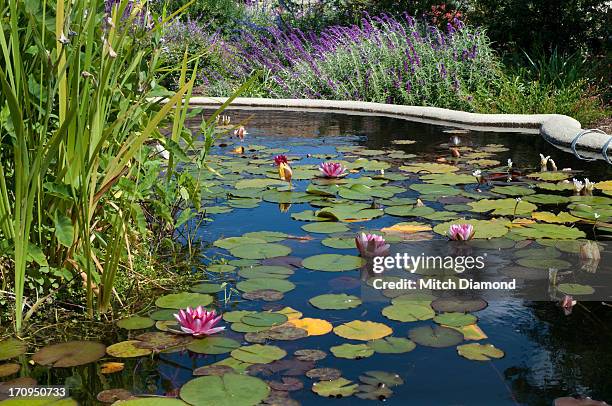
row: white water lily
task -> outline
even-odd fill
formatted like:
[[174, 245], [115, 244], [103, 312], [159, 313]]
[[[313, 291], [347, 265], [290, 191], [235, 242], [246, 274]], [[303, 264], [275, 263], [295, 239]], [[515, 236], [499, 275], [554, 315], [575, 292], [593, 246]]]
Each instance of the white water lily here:
[[540, 157], [541, 171], [544, 172], [548, 170], [548, 163], [550, 159], [550, 156], [544, 156], [544, 155], [540, 153]]
[[601, 216], [600, 214], [596, 213], [594, 213], [594, 217], [596, 220], [600, 218]]
[[584, 183], [574, 178], [575, 179], [572, 179], [574, 187], [574, 191], [576, 194], [580, 194], [584, 188]]
[[549, 159], [549, 161], [551, 168], [552, 171], [557, 171], [558, 169], [554, 160], [553, 159]]
[[518, 204], [519, 203], [523, 200], [522, 199], [521, 197], [517, 197], [515, 200], [516, 200]]
[[483, 181], [482, 171], [478, 169], [472, 172], [472, 174], [477, 180], [479, 184], [484, 182]]
[[512, 169], [513, 165], [513, 161], [510, 159], [508, 159], [507, 164], [509, 170]]
[[584, 181], [584, 190], [583, 192], [588, 195], [592, 195], [593, 190], [596, 184], [595, 182], [590, 182], [588, 178], [585, 178]]

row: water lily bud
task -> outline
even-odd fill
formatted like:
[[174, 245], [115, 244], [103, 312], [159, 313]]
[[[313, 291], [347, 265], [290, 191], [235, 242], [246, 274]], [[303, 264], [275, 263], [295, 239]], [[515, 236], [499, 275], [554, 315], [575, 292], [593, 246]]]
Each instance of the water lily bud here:
[[601, 260], [601, 255], [600, 248], [597, 242], [589, 240], [582, 244], [580, 248], [580, 255], [581, 259], [586, 260]]
[[558, 169], [554, 160], [552, 159], [549, 160], [549, 161], [551, 168], [552, 171], [557, 171]]
[[451, 148], [451, 152], [453, 157], [457, 158], [461, 157], [461, 155], [459, 149], [455, 148]]
[[548, 169], [548, 161], [550, 160], [550, 156], [546, 156], [546, 157], [542, 154], [540, 152], [540, 158], [541, 172], [546, 172]]
[[425, 206], [423, 202], [420, 198], [417, 198], [417, 200], [415, 204], [415, 207], [423, 207]]

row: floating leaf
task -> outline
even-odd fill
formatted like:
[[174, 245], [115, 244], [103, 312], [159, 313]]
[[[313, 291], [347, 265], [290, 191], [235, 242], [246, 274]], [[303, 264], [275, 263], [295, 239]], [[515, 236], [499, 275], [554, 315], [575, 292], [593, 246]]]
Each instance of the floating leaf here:
[[287, 234], [282, 232], [270, 231], [257, 231], [255, 232], [244, 233], [243, 237], [259, 239], [263, 240], [270, 243], [275, 242], [281, 241], [286, 239], [290, 236]]
[[470, 360], [483, 361], [488, 361], [494, 358], [498, 359], [504, 357], [504, 352], [489, 344], [469, 343], [471, 344], [458, 345], [457, 350], [459, 355]]
[[458, 189], [451, 186], [439, 184], [412, 184], [409, 188], [416, 191], [423, 195], [448, 196], [452, 196], [460, 194], [461, 190]]
[[333, 329], [335, 334], [344, 338], [367, 341], [371, 340], [380, 339], [393, 333], [392, 329], [384, 324], [370, 321], [365, 321], [355, 320], [336, 327]]
[[377, 386], [382, 386], [393, 387], [404, 384], [404, 380], [396, 373], [389, 372], [383, 371], [368, 371], [359, 377], [360, 381], [368, 385]]
[[106, 353], [111, 356], [119, 358], [127, 358], [144, 356], [152, 354], [152, 350], [138, 347], [141, 341], [137, 340], [129, 340], [114, 344], [106, 348]]
[[221, 354], [228, 353], [240, 347], [240, 343], [237, 341], [229, 338], [221, 337], [207, 337], [195, 339], [188, 344], [186, 348], [190, 351], [202, 354]]
[[457, 312], [464, 313], [480, 311], [487, 307], [487, 303], [485, 300], [478, 298], [440, 298], [435, 300], [431, 303], [431, 307], [438, 312]]
[[330, 349], [333, 355], [339, 358], [354, 359], [358, 359], [370, 357], [374, 354], [374, 350], [366, 344], [343, 344], [338, 346], [332, 346]]
[[420, 179], [425, 182], [435, 184], [449, 185], [470, 184], [477, 183], [476, 179], [473, 175], [450, 173], [445, 173], [441, 174], [432, 174], [421, 176]]
[[232, 265], [226, 264], [214, 264], [207, 266], [206, 271], [211, 272], [218, 273], [231, 272], [235, 271], [236, 267]]
[[442, 173], [455, 172], [459, 170], [459, 168], [454, 166], [444, 164], [434, 163], [421, 163], [404, 166], [400, 166], [399, 169], [404, 171], [416, 173], [422, 172], [427, 173]]
[[278, 325], [285, 323], [289, 319], [283, 314], [268, 312], [259, 312], [257, 313], [249, 314], [242, 317], [241, 322], [252, 326], [261, 327], [270, 327]]
[[274, 390], [279, 391], [295, 391], [300, 390], [304, 387], [302, 381], [296, 378], [283, 376], [282, 378], [282, 382], [276, 381], [271, 381], [267, 384]]
[[231, 351], [231, 356], [240, 361], [255, 364], [266, 364], [283, 358], [286, 356], [286, 352], [282, 349], [276, 346], [268, 345], [254, 344], [249, 346], [244, 346]]
[[477, 317], [469, 313], [449, 312], [450, 313], [445, 313], [435, 316], [433, 320], [437, 323], [440, 324], [452, 327], [462, 327], [468, 325], [475, 324], [477, 321]]
[[354, 235], [349, 237], [330, 237], [323, 240], [320, 242], [325, 246], [337, 249], [355, 249], [356, 247], [355, 243], [355, 239]]
[[122, 319], [117, 322], [117, 326], [124, 329], [129, 330], [145, 329], [153, 326], [156, 322], [152, 318], [139, 316], [132, 316], [127, 318]]
[[258, 404], [267, 397], [270, 392], [268, 385], [260, 379], [252, 376], [231, 373], [227, 373], [220, 376], [215, 375], [198, 377], [186, 383], [180, 390], [180, 397], [185, 401], [191, 405], [198, 406], [249, 406]]
[[559, 291], [568, 295], [589, 295], [594, 293], [595, 289], [589, 285], [585, 285], [573, 283], [566, 283], [558, 285], [558, 289]]
[[70, 367], [87, 364], [96, 361], [104, 356], [107, 349], [105, 345], [97, 342], [89, 341], [72, 341], [68, 342], [50, 345], [42, 348], [32, 356], [32, 360], [37, 363], [43, 365], [57, 367]]
[[348, 231], [350, 229], [346, 225], [333, 222], [323, 222], [317, 223], [307, 224], [301, 227], [304, 231], [314, 233], [322, 233], [324, 234], [339, 233]]
[[283, 279], [273, 278], [252, 278], [240, 282], [235, 285], [240, 290], [244, 292], [251, 292], [265, 289], [269, 289], [284, 293], [292, 290], [296, 287], [293, 283]]
[[345, 397], [353, 395], [357, 391], [358, 385], [351, 383], [353, 382], [344, 378], [339, 378], [334, 380], [328, 381], [319, 381], [314, 383], [312, 387], [312, 391], [323, 397]]
[[326, 358], [327, 354], [323, 351], [319, 350], [307, 349], [302, 349], [294, 351], [294, 355], [298, 360], [305, 361], [316, 361], [321, 360]]
[[559, 240], [568, 239], [574, 239], [585, 238], [586, 234], [582, 231], [576, 228], [573, 228], [561, 225], [551, 224], [529, 224], [524, 227], [518, 228], [514, 230], [515, 233], [526, 238], [541, 239], [555, 239]]
[[322, 319], [308, 318], [299, 319], [290, 320], [287, 322], [297, 327], [303, 329], [307, 331], [309, 336], [314, 336], [323, 335], [328, 333], [332, 330], [333, 326], [327, 321]]
[[317, 379], [321, 381], [328, 381], [337, 379], [341, 377], [341, 371], [337, 369], [331, 368], [316, 368], [310, 370], [306, 372], [306, 376], [312, 379]]
[[462, 333], [451, 328], [440, 326], [423, 326], [421, 327], [416, 327], [409, 331], [409, 338], [416, 343], [420, 345], [437, 348], [441, 348], [453, 346], [458, 344], [464, 340], [464, 337]]
[[416, 344], [410, 340], [405, 338], [395, 337], [387, 337], [371, 341], [366, 344], [370, 347], [377, 353], [389, 354], [393, 354], [404, 353], [409, 352], [416, 348]]
[[557, 171], [553, 172], [538, 172], [527, 175], [528, 177], [535, 178], [540, 180], [549, 181], [558, 181], [566, 179], [570, 177], [571, 177], [571, 173], [564, 172], [560, 171]]
[[434, 232], [443, 235], [447, 235], [450, 226], [454, 224], [471, 224], [474, 228], [475, 232], [474, 237], [476, 239], [485, 239], [501, 237], [508, 233], [508, 229], [503, 221], [495, 220], [477, 220], [460, 218], [456, 220], [439, 224], [433, 228]]
[[121, 362], [106, 362], [100, 365], [100, 372], [103, 374], [110, 374], [120, 372], [124, 370], [124, 368], [125, 364]]
[[135, 338], [140, 342], [134, 345], [139, 348], [149, 349], [158, 352], [169, 349], [169, 348], [182, 346], [192, 341], [192, 336], [180, 335], [174, 333], [158, 332], [148, 332], [139, 335]]
[[170, 294], [159, 297], [155, 302], [158, 307], [174, 309], [183, 309], [189, 307], [206, 306], [213, 302], [213, 297], [207, 294], [194, 293], [188, 292], [180, 292], [182, 293]]
[[549, 259], [543, 258], [533, 258], [535, 259], [528, 258], [524, 258], [517, 261], [518, 264], [527, 268], [548, 269], [552, 268], [559, 269], [566, 269], [570, 267], [572, 263], [562, 260], [553, 258]]
[[463, 334], [466, 340], [482, 340], [488, 338], [488, 337], [477, 324], [470, 325], [459, 327], [455, 327], [449, 326], [449, 328], [455, 329]]
[[312, 298], [309, 300], [310, 304], [317, 308], [325, 310], [331, 310], [350, 309], [358, 306], [363, 302], [357, 297], [352, 295], [342, 294], [324, 294]]
[[23, 354], [27, 351], [27, 345], [26, 343], [15, 338], [10, 338], [0, 342], [0, 360], [5, 360], [17, 357]]
[[219, 292], [223, 290], [223, 286], [219, 284], [209, 283], [202, 283], [191, 287], [191, 290], [196, 293], [215, 293]]
[[402, 217], [421, 217], [435, 213], [435, 209], [425, 206], [420, 207], [412, 206], [394, 206], [385, 208], [385, 213], [390, 215]]
[[548, 205], [553, 205], [564, 204], [569, 202], [569, 198], [563, 196], [539, 194], [536, 194], [525, 197], [527, 201], [535, 204]]
[[570, 214], [566, 212], [561, 212], [556, 214], [549, 212], [532, 212], [532, 218], [538, 220], [543, 221], [549, 223], [573, 223], [580, 220], [579, 218], [575, 217]]
[[382, 310], [382, 314], [389, 319], [404, 322], [409, 322], [421, 320], [427, 320], [432, 318], [436, 315], [434, 311], [428, 304], [424, 305], [419, 303], [403, 302], [386, 307]]
[[264, 259], [276, 257], [285, 256], [291, 253], [291, 248], [284, 245], [271, 243], [264, 244], [249, 244], [241, 245], [230, 250], [230, 253], [235, 257], [247, 259]]
[[262, 265], [253, 267], [241, 269], [238, 274], [242, 277], [247, 278], [268, 278], [285, 279], [294, 274], [293, 270], [287, 267], [283, 266], [269, 266]]
[[260, 289], [252, 291], [243, 293], [242, 295], [243, 299], [252, 300], [277, 301], [283, 299], [284, 295], [282, 292], [276, 290], [270, 289]]
[[530, 188], [522, 186], [497, 186], [493, 188], [492, 187], [491, 192], [511, 196], [526, 196], [530, 195], [535, 194], [534, 190]]
[[312, 256], [303, 260], [303, 266], [308, 269], [329, 272], [334, 272], [347, 271], [359, 268], [365, 264], [365, 260], [357, 256], [334, 254], [321, 254], [319, 255]]
[[493, 215], [516, 215], [527, 214], [537, 210], [537, 206], [526, 201], [521, 201], [517, 202], [515, 199], [510, 198], [500, 199], [493, 200], [487, 199], [483, 199], [476, 202], [467, 203], [472, 207], [472, 211], [482, 213], [492, 212]]
[[249, 314], [254, 314], [257, 312], [255, 311], [242, 310], [239, 310], [235, 311], [223, 312], [223, 320], [224, 320], [231, 323], [240, 322], [242, 318], [243, 317]]
[[213, 245], [217, 247], [229, 250], [242, 245], [251, 244], [264, 244], [268, 241], [259, 238], [255, 238], [240, 236], [242, 237], [232, 237], [220, 239], [214, 242]]
[[0, 378], [2, 378], [7, 377], [16, 373], [21, 369], [21, 365], [14, 363], [6, 363], [4, 364], [0, 364]]
[[431, 231], [432, 230], [431, 226], [426, 224], [415, 222], [401, 222], [389, 227], [383, 228], [382, 227], [381, 232], [385, 233], [398, 234], [411, 234], [415, 233]]

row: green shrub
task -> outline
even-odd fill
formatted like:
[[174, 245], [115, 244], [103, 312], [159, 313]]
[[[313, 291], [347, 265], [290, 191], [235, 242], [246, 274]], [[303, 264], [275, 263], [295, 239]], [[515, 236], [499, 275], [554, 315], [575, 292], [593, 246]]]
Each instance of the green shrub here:
[[[230, 0], [195, 0], [185, 11], [183, 15], [189, 20], [197, 22], [204, 27], [210, 32], [221, 32], [224, 34], [230, 34], [238, 25], [244, 16], [244, 7], [242, 1]], [[185, 5], [189, 1], [183, 0], [158, 0], [150, 4], [154, 11], [160, 13], [165, 9], [167, 14], [171, 14]]]

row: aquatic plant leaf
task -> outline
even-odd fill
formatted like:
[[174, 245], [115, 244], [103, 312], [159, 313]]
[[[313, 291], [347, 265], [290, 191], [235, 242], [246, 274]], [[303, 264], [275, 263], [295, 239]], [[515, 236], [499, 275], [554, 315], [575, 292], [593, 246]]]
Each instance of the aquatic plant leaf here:
[[568, 227], [563, 225], [549, 224], [529, 224], [524, 227], [514, 229], [515, 233], [526, 238], [541, 239], [554, 239], [558, 240], [586, 238], [586, 234], [582, 231], [576, 228]]
[[589, 295], [594, 293], [595, 289], [588, 285], [579, 284], [575, 283], [566, 283], [558, 285], [558, 289], [559, 291], [568, 295]]
[[451, 186], [440, 184], [434, 184], [425, 183], [421, 184], [412, 184], [409, 188], [416, 191], [423, 195], [448, 196], [452, 196], [460, 194], [461, 190], [458, 189]]
[[304, 259], [302, 265], [308, 269], [329, 272], [336, 272], [347, 271], [359, 268], [367, 262], [361, 258], [356, 256], [335, 254], [320, 254]]
[[195, 339], [188, 344], [186, 348], [190, 351], [202, 354], [221, 354], [228, 353], [240, 347], [240, 343], [238, 341], [224, 337], [218, 337], [210, 336], [212, 337], [207, 337]]
[[286, 239], [290, 236], [287, 234], [282, 232], [272, 231], [268, 231], [262, 230], [264, 231], [258, 231], [245, 233], [242, 237], [263, 240], [270, 243], [275, 242], [281, 241]]
[[418, 173], [422, 172], [425, 173], [438, 174], [442, 173], [455, 172], [459, 170], [459, 168], [455, 166], [445, 164], [433, 163], [421, 163], [417, 164], [413, 164], [404, 166], [400, 166], [399, 169], [405, 171], [414, 173]]
[[187, 404], [179, 399], [168, 397], [154, 397], [148, 396], [146, 397], [129, 399], [116, 401], [112, 405], [119, 406], [186, 406]]
[[324, 351], [313, 349], [302, 349], [294, 351], [294, 355], [298, 360], [305, 361], [316, 361], [324, 359], [328, 356]]
[[337, 379], [341, 377], [341, 371], [337, 369], [333, 368], [316, 368], [310, 370], [306, 372], [306, 376], [312, 379], [317, 379], [321, 381], [329, 381]]
[[251, 292], [265, 289], [269, 289], [285, 293], [295, 289], [295, 285], [291, 282], [284, 279], [274, 278], [252, 278], [237, 283], [236, 288], [244, 292]]
[[271, 327], [265, 326], [253, 326], [240, 322], [235, 322], [230, 327], [233, 331], [241, 333], [257, 333], [265, 331], [269, 329]]
[[439, 224], [433, 227], [433, 231], [438, 234], [446, 236], [451, 225], [456, 224], [471, 224], [474, 228], [475, 232], [474, 237], [476, 239], [485, 239], [502, 237], [507, 234], [509, 230], [506, 226], [506, 223], [499, 220], [491, 219], [493, 220], [478, 220], [461, 218], [456, 220]]
[[27, 351], [27, 344], [24, 342], [15, 338], [9, 338], [0, 342], [0, 361], [9, 359], [17, 357], [23, 354]]
[[359, 392], [355, 396], [361, 399], [370, 400], [384, 401], [393, 395], [393, 391], [384, 385], [377, 386], [371, 385], [358, 385]]
[[532, 195], [536, 193], [532, 188], [521, 186], [496, 186], [491, 189], [491, 192], [511, 196], [525, 196]]
[[192, 336], [163, 332], [149, 332], [138, 335], [135, 339], [141, 342], [133, 344], [139, 348], [149, 349], [157, 352], [169, 349], [175, 347], [181, 347], [187, 344], [193, 340]]
[[456, 298], [438, 298], [431, 303], [431, 307], [438, 312], [455, 312], [464, 313], [480, 311], [487, 307], [487, 302], [480, 298], [463, 298], [460, 297]]
[[71, 341], [62, 343], [54, 344], [43, 347], [32, 356], [32, 360], [38, 364], [55, 367], [70, 367], [87, 364], [96, 361], [104, 356], [107, 349], [105, 345], [99, 342], [87, 341]]
[[354, 359], [358, 359], [370, 357], [374, 354], [374, 350], [366, 344], [343, 344], [338, 346], [332, 346], [330, 349], [333, 355], [339, 358]]
[[182, 309], [189, 307], [194, 308], [200, 306], [206, 306], [213, 302], [213, 298], [211, 295], [191, 292], [182, 292], [180, 293], [170, 294], [159, 297], [155, 302], [156, 306], [161, 308]]
[[304, 318], [300, 319], [289, 320], [288, 322], [296, 327], [306, 330], [309, 336], [313, 336], [324, 335], [332, 331], [333, 327], [328, 321], [322, 319], [310, 318]]
[[443, 173], [441, 174], [430, 174], [421, 176], [420, 179], [424, 182], [435, 184], [445, 185], [449, 185], [472, 184], [477, 183], [476, 179], [473, 175], [450, 173]]
[[561, 224], [566, 223], [572, 223], [576, 222], [580, 220], [579, 218], [573, 216], [567, 212], [560, 212], [556, 214], [549, 212], [532, 212], [532, 218], [541, 221], [549, 223], [557, 223]]
[[402, 217], [421, 217], [425, 215], [429, 215], [435, 213], [435, 209], [425, 206], [420, 207], [412, 206], [394, 206], [385, 208], [385, 213], [390, 215]]
[[287, 267], [283, 266], [272, 266], [260, 265], [255, 267], [245, 268], [241, 269], [238, 273], [238, 275], [244, 278], [250, 279], [255, 278], [268, 278], [285, 279], [294, 274], [293, 270]]
[[248, 300], [263, 300], [268, 302], [282, 300], [284, 296], [282, 292], [272, 289], [260, 289], [259, 290], [255, 290], [248, 292], [244, 292], [241, 297]]
[[358, 385], [351, 383], [353, 382], [342, 377], [337, 379], [329, 381], [319, 381], [314, 383], [312, 387], [312, 391], [323, 397], [347, 397], [352, 395], [357, 392]]
[[128, 330], [133, 330], [144, 329], [152, 327], [156, 323], [152, 318], [139, 316], [130, 316], [132, 317], [125, 318], [120, 320], [116, 323], [118, 327]]
[[208, 272], [221, 273], [225, 273], [234, 272], [236, 268], [235, 266], [227, 264], [213, 264], [207, 266], [206, 269]]
[[248, 244], [237, 246], [230, 250], [230, 253], [235, 257], [247, 259], [264, 259], [276, 257], [285, 256], [291, 253], [291, 248], [284, 245], [273, 243], [268, 243], [264, 244]]
[[382, 314], [389, 319], [404, 322], [409, 322], [421, 320], [427, 320], [433, 318], [435, 314], [434, 310], [427, 304], [425, 305], [417, 303], [407, 302], [395, 304], [383, 308]]
[[355, 243], [355, 239], [354, 235], [349, 237], [328, 237], [321, 241], [323, 245], [331, 248], [340, 249], [355, 249], [356, 247]]
[[432, 229], [430, 225], [422, 223], [414, 222], [401, 222], [389, 227], [382, 228], [380, 232], [391, 234], [411, 234], [415, 233], [431, 231]]
[[250, 314], [255, 314], [256, 312], [257, 311], [243, 310], [235, 310], [237, 311], [233, 311], [225, 312], [223, 314], [223, 320], [227, 322], [233, 323], [240, 322], [242, 318], [243, 317]]
[[276, 346], [268, 345], [255, 344], [248, 346], [244, 346], [231, 351], [231, 356], [240, 361], [255, 364], [266, 364], [283, 358], [288, 354], [284, 350]]
[[104, 390], [98, 393], [96, 397], [97, 400], [102, 403], [109, 404], [113, 403], [120, 400], [126, 400], [135, 396], [129, 391], [120, 387], [119, 389], [112, 389]]
[[560, 259], [550, 258], [552, 259], [540, 258], [523, 258], [517, 261], [517, 263], [522, 266], [527, 268], [548, 269], [552, 268], [559, 269], [566, 269], [571, 267], [571, 263]]
[[503, 199], [483, 199], [476, 202], [467, 203], [472, 207], [472, 211], [479, 213], [485, 213], [492, 212], [492, 214], [501, 216], [510, 215], [516, 215], [527, 214], [537, 210], [537, 205], [524, 201], [517, 202], [514, 198], [507, 198]]
[[357, 297], [352, 295], [342, 294], [322, 294], [324, 295], [315, 296], [309, 300], [310, 304], [317, 308], [325, 310], [333, 310], [350, 309], [358, 306], [363, 302]]
[[265, 244], [267, 241], [264, 239], [247, 237], [243, 236], [233, 237], [223, 238], [218, 240], [213, 243], [214, 246], [225, 249], [230, 250], [234, 248], [242, 245], [251, 244]]
[[241, 322], [248, 325], [259, 327], [270, 327], [279, 325], [284, 323], [289, 319], [284, 314], [269, 312], [258, 312], [256, 313], [248, 314], [242, 317]]
[[14, 363], [6, 363], [4, 364], [0, 364], [0, 378], [2, 378], [7, 377], [16, 373], [21, 369], [21, 365]]
[[375, 340], [367, 342], [367, 345], [373, 349], [376, 353], [389, 354], [396, 354], [409, 352], [416, 348], [416, 344], [412, 341], [406, 338], [398, 337], [387, 337]]
[[536, 204], [547, 205], [555, 205], [564, 204], [569, 202], [569, 198], [562, 196], [555, 195], [537, 194], [532, 195], [524, 197], [526, 201]]
[[248, 406], [257, 405], [269, 395], [270, 389], [264, 381], [258, 378], [246, 375], [242, 375], [233, 373], [227, 373], [220, 376], [214, 375], [198, 377], [186, 383], [180, 390], [180, 397], [189, 404], [195, 406]]
[[498, 349], [491, 344], [469, 343], [471, 344], [458, 345], [457, 350], [459, 355], [470, 360], [483, 361], [488, 361], [494, 358], [498, 359], [503, 357], [505, 355], [503, 351]]
[[233, 368], [223, 365], [216, 365], [207, 365], [202, 367], [196, 368], [193, 372], [193, 376], [206, 376], [215, 375], [219, 376], [224, 374], [229, 373], [235, 372]]
[[233, 369], [237, 373], [244, 373], [249, 367], [253, 365], [253, 364], [247, 362], [243, 362], [231, 357], [229, 357], [214, 363], [209, 366], [227, 366]]
[[553, 172], [540, 172], [532, 173], [527, 175], [528, 177], [533, 178], [540, 180], [547, 181], [559, 181], [567, 179], [573, 175], [567, 172], [559, 171]]
[[382, 371], [367, 371], [363, 375], [359, 376], [359, 380], [364, 383], [368, 385], [377, 386], [382, 386], [393, 387], [401, 385], [405, 382], [397, 373]]
[[152, 354], [152, 349], [142, 348], [138, 346], [142, 341], [136, 340], [127, 340], [112, 345], [106, 348], [106, 353], [111, 356], [119, 358], [128, 358], [144, 356]]
[[319, 223], [315, 223], [307, 224], [301, 227], [304, 231], [312, 233], [317, 233], [328, 234], [345, 232], [349, 230], [347, 226], [343, 224], [332, 222], [321, 222]]
[[209, 283], [202, 283], [191, 287], [191, 291], [197, 293], [209, 294], [210, 293], [215, 293], [219, 292], [223, 290], [223, 286], [221, 284]]
[[451, 327], [462, 327], [468, 325], [475, 324], [478, 320], [476, 316], [468, 313], [450, 312], [449, 313], [445, 313], [435, 316], [433, 320], [437, 323], [440, 324]]
[[[264, 201], [273, 203], [294, 204], [306, 203], [313, 199], [313, 195], [301, 192], [291, 191], [269, 190], [263, 193], [262, 197]], [[295, 176], [295, 171], [294, 174], [294, 179], [298, 179]]]
[[465, 340], [482, 340], [488, 338], [488, 337], [477, 324], [473, 324], [460, 327], [445, 326], [451, 328], [460, 332], [464, 335]]
[[437, 348], [441, 348], [453, 346], [458, 344], [464, 340], [464, 337], [462, 333], [451, 328], [435, 325], [437, 326], [424, 326], [411, 329], [408, 334], [411, 340], [420, 345]]
[[121, 362], [105, 362], [100, 365], [100, 372], [103, 374], [111, 374], [123, 371], [125, 366], [125, 364]]
[[256, 188], [264, 188], [272, 186], [281, 186], [285, 185], [285, 182], [276, 179], [266, 178], [255, 178], [253, 179], [243, 179], [238, 181], [234, 184], [235, 189]]
[[370, 321], [365, 321], [355, 320], [335, 327], [333, 331], [337, 335], [344, 338], [350, 339], [367, 341], [379, 339], [387, 336], [393, 333], [392, 329], [384, 324]]

